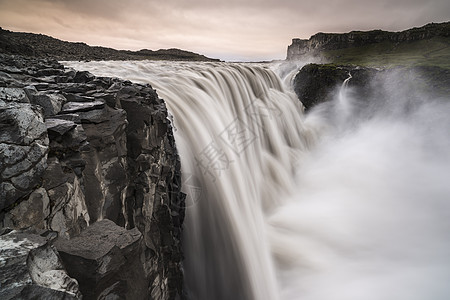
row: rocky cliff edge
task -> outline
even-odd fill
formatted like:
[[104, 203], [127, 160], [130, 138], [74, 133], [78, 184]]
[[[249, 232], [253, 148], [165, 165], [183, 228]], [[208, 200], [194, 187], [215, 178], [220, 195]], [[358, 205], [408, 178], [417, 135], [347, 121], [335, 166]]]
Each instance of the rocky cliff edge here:
[[164, 101], [160, 99], [150, 85], [141, 85], [113, 78], [96, 77], [89, 73], [66, 68], [55, 61], [0, 54], [0, 245], [0, 299], [27, 299], [29, 295], [45, 299], [174, 299], [182, 296], [181, 246], [180, 238], [184, 213], [184, 194], [180, 192], [180, 163]]

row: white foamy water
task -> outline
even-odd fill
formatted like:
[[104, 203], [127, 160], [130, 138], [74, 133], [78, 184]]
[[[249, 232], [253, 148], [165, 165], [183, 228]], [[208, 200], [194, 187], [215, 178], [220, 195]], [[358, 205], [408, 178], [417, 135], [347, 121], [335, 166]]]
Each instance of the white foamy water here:
[[76, 68], [90, 71], [96, 75], [119, 77], [142, 83], [150, 83], [165, 101], [174, 120], [176, 142], [180, 154], [188, 205], [183, 241], [186, 256], [185, 275], [188, 293], [194, 299], [289, 299], [322, 300], [335, 299], [358, 300], [362, 299], [405, 300], [423, 299], [444, 300], [450, 297], [450, 154], [450, 101], [435, 100], [410, 89], [403, 90], [394, 84], [395, 76], [379, 83], [380, 97], [361, 104], [350, 90], [341, 90], [335, 102], [320, 107], [305, 116], [299, 102], [287, 86], [294, 73], [292, 67], [284, 65], [159, 62], [113, 62], [65, 63]]

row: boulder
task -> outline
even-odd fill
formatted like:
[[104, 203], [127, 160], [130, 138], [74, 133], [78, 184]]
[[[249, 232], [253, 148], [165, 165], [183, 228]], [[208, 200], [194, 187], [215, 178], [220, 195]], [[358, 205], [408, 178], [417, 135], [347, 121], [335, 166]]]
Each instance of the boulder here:
[[143, 256], [142, 235], [137, 228], [127, 230], [118, 226], [113, 222], [107, 219], [94, 223], [79, 235], [70, 240], [58, 239], [55, 244], [70, 275], [78, 280], [84, 299], [148, 299], [145, 276], [141, 260]]
[[33, 95], [33, 103], [36, 104], [40, 105], [43, 109], [44, 110], [44, 114], [46, 117], [51, 116], [58, 114], [61, 110], [62, 106], [66, 101], [66, 99], [63, 95], [50, 92], [42, 91], [38, 92]]
[[337, 92], [345, 80], [351, 76], [347, 86], [352, 88], [355, 93], [359, 94], [360, 98], [364, 98], [371, 93], [371, 81], [379, 71], [373, 68], [335, 65], [331, 64], [309, 64], [300, 69], [295, 77], [293, 83], [295, 92], [302, 103], [306, 111], [319, 104], [332, 100], [334, 92]]
[[25, 90], [22, 88], [16, 88], [0, 87], [0, 99], [4, 101], [18, 102], [25, 103], [30, 103], [30, 101]]
[[78, 282], [67, 274], [64, 268], [59, 255], [55, 248], [49, 244], [48, 240], [44, 237], [31, 232], [23, 231], [12, 231], [0, 236], [0, 298], [5, 300], [10, 299], [81, 299], [81, 295], [78, 288]]
[[50, 201], [47, 192], [44, 188], [39, 188], [31, 193], [29, 197], [25, 200], [21, 202], [16, 206], [5, 214], [4, 221], [3, 220], [4, 227], [7, 227], [19, 229], [33, 228], [44, 229], [46, 226], [44, 220], [49, 216], [50, 212]]

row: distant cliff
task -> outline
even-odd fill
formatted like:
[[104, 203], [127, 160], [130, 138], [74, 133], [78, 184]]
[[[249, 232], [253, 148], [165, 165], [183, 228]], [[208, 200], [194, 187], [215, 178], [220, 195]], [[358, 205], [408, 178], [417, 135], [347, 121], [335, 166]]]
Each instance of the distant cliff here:
[[214, 59], [195, 53], [178, 49], [161, 49], [156, 51], [145, 49], [138, 51], [118, 50], [110, 48], [94, 46], [90, 46], [84, 43], [76, 43], [64, 41], [48, 36], [40, 34], [25, 33], [8, 31], [0, 28], [0, 53], [29, 56], [40, 58], [51, 58], [59, 60], [142, 60], [146, 59], [151, 60], [175, 60], [198, 61], [218, 61], [218, 59]]
[[450, 38], [450, 21], [443, 23], [431, 23], [419, 28], [414, 28], [399, 32], [391, 32], [379, 30], [365, 31], [353, 31], [341, 34], [335, 33], [318, 33], [312, 36], [309, 40], [296, 38], [292, 40], [292, 44], [288, 46], [287, 55], [288, 60], [298, 59], [307, 56], [320, 56], [322, 52], [343, 49], [359, 47], [375, 44], [386, 43], [385, 51], [395, 51], [395, 47], [402, 43], [407, 43], [416, 41], [432, 39], [437, 37], [446, 38]]

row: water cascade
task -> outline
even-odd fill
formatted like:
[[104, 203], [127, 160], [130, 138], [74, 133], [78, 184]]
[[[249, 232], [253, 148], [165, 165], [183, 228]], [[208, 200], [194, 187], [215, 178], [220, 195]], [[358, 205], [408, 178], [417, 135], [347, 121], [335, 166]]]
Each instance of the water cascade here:
[[114, 76], [152, 85], [166, 102], [173, 119], [176, 141], [182, 162], [184, 189], [187, 195], [187, 214], [183, 241], [185, 250], [185, 278], [189, 295], [194, 299], [307, 299], [445, 299], [449, 294], [450, 264], [447, 257], [450, 252], [450, 212], [449, 195], [450, 139], [449, 102], [435, 101], [423, 102], [423, 96], [412, 98], [386, 84], [381, 97], [356, 108], [350, 94], [343, 90], [351, 76], [346, 80], [336, 102], [322, 105], [305, 116], [300, 103], [288, 86], [294, 71], [285, 66], [264, 64], [144, 62], [108, 62], [66, 63], [78, 69], [88, 70], [99, 76]]

